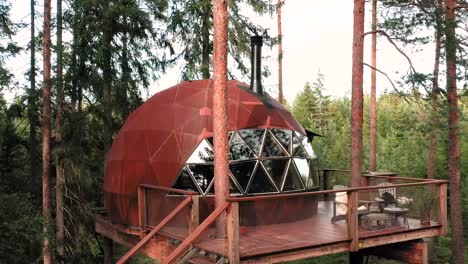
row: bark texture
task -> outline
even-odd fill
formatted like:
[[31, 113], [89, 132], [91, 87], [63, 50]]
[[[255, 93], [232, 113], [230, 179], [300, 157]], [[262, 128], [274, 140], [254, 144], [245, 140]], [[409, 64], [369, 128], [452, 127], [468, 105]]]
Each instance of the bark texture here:
[[51, 56], [51, 0], [44, 0], [44, 26], [43, 49], [43, 99], [42, 122], [42, 185], [43, 191], [42, 210], [44, 221], [44, 226], [43, 230], [44, 234], [43, 243], [43, 260], [45, 264], [52, 263], [52, 252], [49, 238], [52, 227], [51, 214], [50, 187], [50, 147], [51, 125]]
[[278, 100], [280, 104], [283, 104], [283, 85], [282, 66], [283, 55], [282, 38], [282, 22], [281, 18], [282, 12], [281, 10], [283, 2], [282, 0], [278, 0], [277, 6], [277, 10], [278, 42], [278, 90], [279, 94], [278, 96]]
[[[104, 118], [104, 155], [110, 148], [112, 144], [112, 86], [113, 82], [112, 73], [112, 64], [111, 59], [112, 53], [112, 48], [111, 44], [112, 40], [112, 22], [108, 14], [102, 19], [104, 20], [103, 39], [103, 66], [102, 64], [104, 86], [103, 89], [103, 96]], [[109, 3], [106, 2], [105, 10], [109, 10]]]
[[352, 61], [352, 113], [351, 136], [351, 163], [350, 167], [351, 179], [351, 186], [356, 187], [361, 185], [362, 171], [362, 139], [363, 117], [363, 49], [364, 17], [364, 0], [354, 0], [354, 21], [353, 38]]
[[63, 103], [64, 99], [63, 82], [62, 69], [63, 71], [63, 56], [62, 33], [62, 0], [57, 0], [57, 63], [56, 76], [57, 86], [57, 110], [55, 124], [56, 131], [55, 138], [57, 146], [56, 153], [56, 228], [57, 252], [58, 260], [63, 260], [64, 254], [64, 229], [65, 231], [64, 222], [64, 190], [65, 180], [63, 162], [63, 147], [62, 143], [63, 135], [62, 125], [63, 121]]
[[30, 175], [32, 183], [37, 183], [38, 172], [39, 168], [37, 166], [39, 157], [38, 156], [38, 152], [36, 129], [37, 122], [36, 109], [36, 102], [35, 75], [36, 77], [35, 70], [35, 0], [31, 0], [30, 4], [31, 14], [31, 22], [30, 53], [31, 51], [30, 60], [30, 88], [28, 96], [28, 108], [29, 130], [29, 149]]
[[205, 17], [203, 21], [202, 43], [202, 66], [201, 64], [202, 79], [209, 79], [210, 77], [210, 48], [209, 27], [209, 9], [210, 8], [206, 7]]
[[370, 140], [369, 171], [377, 171], [377, 157], [376, 159], [377, 151], [377, 109], [376, 86], [376, 51], [377, 35], [375, 32], [377, 29], [377, 0], [372, 0], [372, 30], [374, 33], [372, 34], [371, 53], [371, 65], [373, 68], [371, 71], [371, 87], [370, 110]]
[[464, 264], [464, 248], [463, 231], [461, 189], [460, 166], [460, 148], [458, 122], [458, 106], [456, 68], [456, 39], [455, 30], [456, 26], [455, 15], [455, 0], [446, 0], [446, 24], [445, 28], [446, 38], [446, 60], [447, 82], [448, 112], [449, 137], [448, 148], [448, 160], [449, 166], [448, 171], [450, 195], [450, 222], [452, 229], [452, 263], [457, 264]]
[[432, 113], [431, 118], [431, 131], [429, 137], [429, 152], [427, 168], [427, 178], [433, 179], [435, 176], [435, 162], [437, 143], [437, 132], [436, 128], [439, 122], [437, 116], [438, 108], [439, 82], [438, 83], [439, 75], [440, 59], [441, 51], [442, 31], [443, 27], [442, 22], [443, 5], [442, 0], [437, 0], [437, 5], [438, 9], [436, 12], [435, 44], [435, 57], [433, 71], [433, 79], [432, 84], [433, 84], [431, 96], [431, 109]]
[[[227, 126], [227, 56], [228, 35], [227, 33], [228, 25], [228, 17], [227, 0], [213, 0], [214, 47], [214, 66], [213, 83], [214, 87], [213, 102], [213, 116], [214, 138], [214, 156], [215, 198], [215, 202], [217, 208], [224, 204], [229, 196], [229, 172], [227, 135], [228, 131]], [[217, 222], [217, 237], [224, 237], [226, 232], [226, 215], [222, 214]]]

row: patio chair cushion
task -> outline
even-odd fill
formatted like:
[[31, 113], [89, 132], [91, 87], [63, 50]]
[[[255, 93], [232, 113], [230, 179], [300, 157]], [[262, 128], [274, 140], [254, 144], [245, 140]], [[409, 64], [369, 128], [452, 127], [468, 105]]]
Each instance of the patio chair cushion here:
[[394, 196], [391, 194], [387, 192], [385, 192], [382, 194], [382, 198], [384, 201], [385, 206], [391, 205], [392, 204], [396, 204], [397, 202]]

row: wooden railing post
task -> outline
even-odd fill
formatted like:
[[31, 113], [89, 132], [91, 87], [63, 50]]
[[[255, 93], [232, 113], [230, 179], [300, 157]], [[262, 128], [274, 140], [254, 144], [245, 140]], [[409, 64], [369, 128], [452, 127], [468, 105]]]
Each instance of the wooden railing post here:
[[442, 183], [438, 185], [438, 223], [440, 224], [439, 235], [444, 237], [447, 233], [447, 183]]
[[147, 223], [146, 222], [146, 207], [147, 209], [146, 202], [146, 191], [144, 187], [140, 186], [138, 188], [138, 205], [139, 223], [140, 231], [142, 231], [144, 230]]
[[[323, 178], [323, 190], [329, 190], [329, 179], [330, 173], [331, 171], [327, 169], [324, 169], [323, 172], [322, 176]], [[329, 194], [325, 194], [324, 197], [325, 195], [325, 200], [328, 200], [329, 196]]]
[[192, 201], [190, 215], [189, 229], [189, 233], [192, 233], [199, 225], [199, 196], [192, 196]]
[[230, 264], [236, 264], [240, 263], [239, 240], [239, 202], [233, 202], [228, 209], [227, 220], [227, 227], [228, 249], [228, 256]]
[[358, 245], [359, 239], [358, 212], [357, 208], [358, 202], [358, 192], [356, 191], [348, 191], [347, 193], [348, 197], [347, 208], [347, 225], [349, 238], [351, 239], [349, 251], [354, 252], [359, 250], [359, 243]]

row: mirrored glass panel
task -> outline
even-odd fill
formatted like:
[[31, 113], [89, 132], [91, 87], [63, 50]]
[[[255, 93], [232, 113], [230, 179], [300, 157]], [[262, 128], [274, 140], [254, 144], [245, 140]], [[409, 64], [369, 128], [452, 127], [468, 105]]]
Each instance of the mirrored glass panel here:
[[311, 170], [310, 180], [307, 185], [306, 187], [309, 189], [315, 187], [319, 185], [319, 175], [318, 168], [319, 168], [318, 164], [318, 160], [316, 157], [315, 159], [309, 160], [309, 162]]
[[262, 166], [258, 166], [256, 171], [255, 172], [253, 177], [252, 182], [248, 190], [248, 193], [259, 193], [278, 192], [269, 178], [266, 174]]
[[210, 144], [206, 140], [202, 140], [187, 161], [187, 163], [200, 163], [213, 162], [214, 160], [214, 152]]
[[286, 156], [287, 154], [281, 147], [270, 133], [267, 133], [266, 135], [264, 144], [262, 150], [262, 155], [260, 156], [267, 157], [277, 157]]
[[188, 165], [188, 167], [192, 173], [193, 176], [196, 182], [202, 191], [204, 193], [205, 193], [213, 179], [214, 175], [214, 166], [212, 165]]
[[229, 155], [229, 159], [232, 160], [240, 160], [251, 159], [255, 158], [255, 156], [248, 146], [246, 144], [240, 137], [238, 134], [234, 134], [231, 139], [231, 141], [229, 147], [230, 152]]
[[283, 191], [303, 190], [304, 186], [301, 180], [300, 181], [300, 176], [293, 163], [291, 162], [288, 169], [284, 183]]
[[306, 159], [294, 158], [294, 162], [301, 178], [306, 188], [309, 188], [315, 186], [314, 184], [314, 180], [312, 174], [312, 167], [310, 167], [310, 161]]
[[263, 160], [262, 162], [264, 167], [268, 173], [274, 181], [279, 190], [281, 187], [283, 177], [288, 161], [288, 159], [275, 159], [273, 160]]
[[255, 153], [255, 154], [259, 155], [260, 150], [262, 141], [263, 141], [263, 136], [266, 130], [262, 129], [243, 129], [245, 130], [240, 130], [237, 132], [248, 145]]
[[[232, 178], [230, 178], [230, 193], [235, 194], [241, 194], [241, 192], [237, 186], [234, 182]], [[214, 180], [213, 180], [205, 194], [214, 194], [215, 190]]]
[[303, 147], [308, 155], [313, 158], [316, 158], [316, 156], [313, 150], [312, 146], [307, 137], [301, 134], [296, 131], [295, 132], [295, 133], [298, 138], [301, 142]]
[[275, 136], [282, 145], [288, 152], [289, 154], [291, 147], [290, 149], [292, 132], [291, 130], [279, 129], [270, 129], [271, 133]]
[[303, 147], [301, 143], [301, 139], [295, 135], [293, 137], [292, 152], [292, 156], [297, 157], [307, 158], [308, 157], [307, 153]]
[[242, 162], [230, 164], [230, 168], [231, 172], [235, 178], [236, 180], [244, 191], [246, 190], [248, 184], [255, 167], [257, 161], [244, 161], [246, 162]]
[[198, 193], [200, 191], [199, 190], [195, 185], [186, 167], [184, 167], [179, 175], [177, 180], [173, 187], [173, 188], [177, 189], [190, 190]]

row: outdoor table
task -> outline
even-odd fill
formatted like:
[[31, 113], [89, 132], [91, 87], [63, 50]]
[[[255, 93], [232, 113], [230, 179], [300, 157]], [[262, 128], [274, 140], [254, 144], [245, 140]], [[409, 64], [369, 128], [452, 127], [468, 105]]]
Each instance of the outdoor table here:
[[390, 216], [390, 220], [393, 225], [399, 225], [398, 218], [399, 216], [403, 217], [403, 223], [407, 225], [408, 229], [409, 227], [408, 221], [406, 215], [406, 214], [409, 210], [408, 208], [396, 207], [386, 207], [382, 210]]
[[389, 218], [389, 214], [379, 213], [370, 213], [363, 216], [362, 215], [361, 222], [363, 227], [370, 230], [374, 229], [378, 229], [388, 227]]

